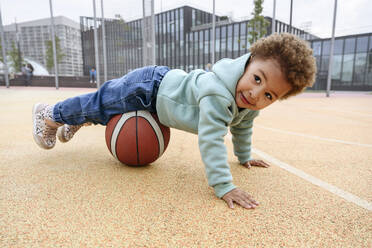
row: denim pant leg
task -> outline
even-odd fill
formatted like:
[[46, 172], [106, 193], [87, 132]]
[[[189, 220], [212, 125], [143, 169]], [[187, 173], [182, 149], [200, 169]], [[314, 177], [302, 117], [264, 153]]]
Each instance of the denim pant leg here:
[[145, 110], [156, 113], [156, 96], [161, 81], [164, 76], [170, 69], [165, 66], [149, 66], [134, 70], [121, 78], [110, 80], [103, 84], [100, 89], [95, 92], [81, 95], [67, 99], [56, 104], [53, 109], [53, 117], [54, 121], [71, 125], [77, 125], [89, 122], [96, 124], [106, 125], [109, 120], [115, 115], [138, 110]]

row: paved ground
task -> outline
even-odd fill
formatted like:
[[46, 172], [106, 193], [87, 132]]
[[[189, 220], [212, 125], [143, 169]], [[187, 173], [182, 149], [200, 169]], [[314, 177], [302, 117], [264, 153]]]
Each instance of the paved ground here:
[[0, 247], [241, 247], [372, 247], [372, 95], [363, 93], [351, 94], [342, 93], [326, 98], [321, 93], [309, 93], [275, 104], [262, 112], [255, 122], [253, 138], [254, 157], [264, 159], [273, 165], [269, 169], [253, 168], [249, 170], [238, 165], [233, 153], [230, 138], [225, 138], [235, 184], [254, 195], [261, 204], [256, 210], [246, 210], [238, 207], [231, 211], [223, 201], [216, 198], [207, 184], [197, 145], [197, 136], [172, 129], [169, 147], [163, 156], [151, 166], [140, 168], [132, 168], [118, 164], [107, 150], [104, 139], [104, 127], [96, 126], [83, 128], [70, 143], [57, 145], [53, 150], [45, 151], [36, 146], [32, 138], [31, 113], [32, 105], [39, 101], [50, 103], [92, 90], [86, 89], [66, 89], [13, 87], [9, 89], [0, 86]]

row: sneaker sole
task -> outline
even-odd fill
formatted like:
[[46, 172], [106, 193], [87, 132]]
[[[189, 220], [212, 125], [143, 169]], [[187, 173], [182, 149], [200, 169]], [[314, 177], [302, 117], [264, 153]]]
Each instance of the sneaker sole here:
[[57, 136], [59, 141], [63, 143], [65, 143], [69, 141], [65, 139], [63, 135], [63, 133], [64, 125], [60, 127], [59, 127], [57, 131]]
[[38, 108], [42, 103], [38, 103], [33, 106], [32, 116], [33, 126], [33, 136], [34, 140], [37, 144], [40, 147], [44, 149], [50, 149], [54, 147], [52, 147], [46, 146], [41, 140], [39, 136], [39, 135], [36, 134], [36, 112]]

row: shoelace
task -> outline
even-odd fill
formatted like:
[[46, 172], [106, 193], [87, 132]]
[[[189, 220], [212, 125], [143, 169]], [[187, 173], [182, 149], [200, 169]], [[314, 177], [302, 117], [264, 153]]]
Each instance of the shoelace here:
[[46, 125], [45, 126], [45, 132], [43, 133], [44, 137], [50, 136], [54, 136], [56, 134], [57, 130], [57, 128], [53, 128]]

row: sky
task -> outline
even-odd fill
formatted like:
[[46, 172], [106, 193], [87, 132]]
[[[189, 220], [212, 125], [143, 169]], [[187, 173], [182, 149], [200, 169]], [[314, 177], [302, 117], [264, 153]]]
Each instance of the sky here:
[[[310, 32], [322, 38], [330, 37], [332, 32], [332, 28], [334, 4], [334, 0], [293, 0], [293, 9], [292, 22], [293, 26], [300, 28], [310, 24]], [[372, 6], [369, 0], [338, 0], [337, 10], [336, 27], [335, 35], [338, 36], [372, 32]], [[49, 0], [0, 0], [0, 6], [3, 24], [4, 26], [15, 22], [19, 23], [29, 21], [50, 17], [50, 11]], [[79, 23], [79, 16], [93, 16], [93, 0], [52, 0], [54, 16], [62, 15]], [[142, 14], [142, 0], [103, 0], [104, 6], [104, 16], [107, 18], [114, 18], [116, 14], [120, 14], [126, 22], [128, 21], [140, 18]], [[253, 0], [215, 0], [217, 15], [229, 15], [236, 21], [250, 18], [254, 7]], [[196, 0], [155, 0], [155, 13], [187, 5], [211, 12], [213, 11], [213, 0], [204, 1]], [[276, 0], [276, 18], [281, 21], [289, 23], [290, 17], [290, 0]], [[264, 3], [263, 15], [272, 17], [273, 13], [273, 0], [265, 0]], [[96, 0], [97, 17], [101, 17], [101, 0]]]

